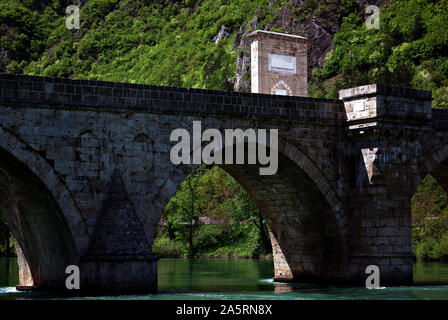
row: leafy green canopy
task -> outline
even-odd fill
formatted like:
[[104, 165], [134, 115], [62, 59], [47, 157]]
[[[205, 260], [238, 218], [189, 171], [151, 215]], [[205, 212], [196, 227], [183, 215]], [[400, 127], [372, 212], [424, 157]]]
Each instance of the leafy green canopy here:
[[[41, 12], [37, 11], [26, 4], [33, 1], [8, 1], [0, 4], [0, 24], [11, 26], [11, 31], [1, 38], [3, 49], [9, 57], [3, 61], [1, 68], [9, 72], [16, 73], [138, 83], [216, 89], [228, 89], [228, 79], [235, 75], [236, 52], [232, 50], [234, 36], [242, 24], [250, 22], [257, 9], [267, 12], [267, 0], [206, 0], [202, 1], [186, 0], [181, 1], [143, 0], [91, 0], [80, 9], [80, 19], [81, 25], [78, 31], [68, 30], [65, 26], [65, 6], [69, 1], [54, 1]], [[234, 34], [215, 45], [214, 39], [223, 24], [231, 29]]]
[[0, 4], [0, 72], [8, 71], [14, 73], [22, 73], [23, 69], [28, 65], [30, 61], [39, 59], [43, 51], [48, 48], [49, 39], [54, 29], [56, 21], [60, 21], [60, 18], [69, 2], [70, 1], [56, 0], [42, 11], [36, 1], [32, 1], [2, 0]]
[[413, 229], [413, 250], [418, 260], [437, 260], [448, 261], [448, 197], [445, 191], [436, 181], [432, 176], [428, 175], [423, 181], [414, 195], [411, 202], [412, 209]]
[[353, 13], [344, 18], [340, 30], [334, 38], [334, 47], [327, 56], [327, 60], [322, 70], [314, 69], [313, 74], [318, 80], [312, 87], [315, 96], [322, 96], [335, 97], [339, 89], [377, 82], [387, 84], [432, 90], [434, 98], [433, 107], [448, 108], [448, 0], [437, 1], [431, 0], [395, 0], [388, 6], [380, 9], [380, 29], [367, 29], [364, 18], [358, 14]]

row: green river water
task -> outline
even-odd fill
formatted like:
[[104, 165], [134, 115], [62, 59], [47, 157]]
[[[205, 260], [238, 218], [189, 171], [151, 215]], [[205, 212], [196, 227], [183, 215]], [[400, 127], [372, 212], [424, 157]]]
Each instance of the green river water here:
[[[273, 282], [273, 262], [268, 260], [241, 259], [162, 259], [159, 262], [159, 294], [117, 296], [85, 297], [75, 299], [170, 299], [177, 300], [200, 299], [285, 299], [290, 300], [299, 299], [335, 299], [339, 300], [358, 299], [448, 299], [448, 264], [435, 262], [427, 263], [415, 263], [414, 268], [414, 286], [390, 287], [374, 290], [356, 287], [326, 286], [301, 283], [286, 284]], [[0, 258], [0, 300], [7, 299], [73, 299], [73, 297], [56, 296], [43, 292], [26, 293], [16, 291], [15, 286], [18, 280], [18, 268], [16, 259], [10, 258]]]

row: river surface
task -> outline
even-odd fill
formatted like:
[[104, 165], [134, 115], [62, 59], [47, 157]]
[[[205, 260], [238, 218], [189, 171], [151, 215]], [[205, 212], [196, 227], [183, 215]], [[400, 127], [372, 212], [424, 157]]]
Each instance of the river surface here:
[[[285, 299], [289, 300], [300, 299], [392, 299], [448, 299], [448, 264], [435, 262], [427, 263], [415, 263], [414, 268], [414, 286], [390, 287], [374, 290], [356, 287], [326, 286], [301, 283], [286, 284], [273, 282], [273, 264], [271, 260], [238, 259], [160, 259], [159, 264], [159, 294], [117, 296], [85, 297], [75, 299], [169, 299], [176, 300], [199, 299]], [[29, 293], [16, 291], [15, 286], [18, 281], [18, 268], [16, 259], [10, 258], [0, 258], [0, 300], [5, 299], [71, 299], [68, 297], [51, 295], [47, 293]]]

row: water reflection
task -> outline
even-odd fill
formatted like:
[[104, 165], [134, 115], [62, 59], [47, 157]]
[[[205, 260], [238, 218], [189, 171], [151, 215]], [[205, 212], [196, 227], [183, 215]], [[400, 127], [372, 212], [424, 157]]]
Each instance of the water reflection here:
[[[381, 290], [369, 290], [365, 288], [355, 287], [324, 286], [320, 285], [303, 283], [277, 283], [273, 281], [273, 262], [268, 260], [243, 259], [239, 260], [229, 259], [162, 259], [159, 263], [159, 293], [150, 295], [106, 297], [94, 297], [98, 299], [250, 299], [338, 299], [439, 299], [448, 300], [448, 264], [436, 263], [418, 263], [414, 265], [414, 274], [415, 284], [411, 286], [395, 287], [388, 287]], [[18, 273], [17, 260], [0, 258], [0, 299], [53, 299], [70, 298], [44, 293], [29, 293], [17, 292], [14, 287], [17, 283]]]
[[18, 282], [18, 268], [17, 259], [15, 258], [0, 258], [0, 288], [3, 287], [8, 287], [15, 286]]
[[274, 293], [276, 294], [280, 294], [293, 292], [293, 287], [289, 285], [284, 284], [280, 284], [274, 283]]

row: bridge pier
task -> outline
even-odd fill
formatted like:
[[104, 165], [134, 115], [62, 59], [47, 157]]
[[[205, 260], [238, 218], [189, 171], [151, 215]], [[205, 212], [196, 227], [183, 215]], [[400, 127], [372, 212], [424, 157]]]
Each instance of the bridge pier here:
[[350, 235], [348, 260], [350, 281], [361, 284], [365, 283], [367, 266], [374, 265], [379, 266], [381, 285], [404, 285], [411, 284], [413, 280], [413, 269], [414, 255], [412, 251], [412, 229], [409, 198], [401, 197], [393, 193], [386, 187], [373, 187], [367, 191], [365, 197], [356, 197], [357, 204], [353, 211], [349, 224]]
[[160, 257], [152, 253], [141, 223], [137, 216], [123, 181], [120, 170], [115, 169], [112, 175], [111, 180], [108, 184], [106, 197], [99, 212], [87, 252], [81, 259], [80, 271], [82, 275], [82, 290], [101, 293], [149, 293], [157, 291], [157, 262]]
[[430, 92], [387, 87], [379, 85], [370, 85], [340, 91], [340, 97], [344, 102], [347, 119], [347, 134], [353, 142], [350, 157], [355, 159], [356, 171], [346, 203], [349, 225], [349, 252], [348, 256], [349, 272], [349, 279], [360, 283], [366, 280], [365, 270], [368, 265], [378, 265], [381, 276], [381, 285], [403, 285], [412, 283], [413, 279], [412, 225], [411, 206], [410, 201], [421, 179], [418, 169], [422, 155], [422, 143], [432, 129], [429, 124], [431, 117], [431, 99]]
[[14, 245], [16, 250], [18, 266], [19, 266], [19, 282], [17, 286], [16, 287], [17, 290], [22, 291], [26, 291], [33, 290], [34, 286], [34, 283], [32, 275], [28, 263], [24, 254], [20, 246], [17, 241], [14, 241]]

